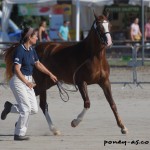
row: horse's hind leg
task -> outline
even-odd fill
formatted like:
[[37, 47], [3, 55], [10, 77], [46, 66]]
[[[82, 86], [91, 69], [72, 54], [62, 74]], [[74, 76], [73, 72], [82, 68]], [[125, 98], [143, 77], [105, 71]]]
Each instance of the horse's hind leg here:
[[106, 98], [108, 102], [109, 103], [112, 110], [114, 114], [118, 125], [121, 129], [122, 134], [126, 134], [128, 131], [128, 130], [124, 125], [117, 111], [117, 108], [112, 96], [111, 89], [111, 87], [109, 79], [106, 80], [102, 82], [98, 83], [100, 85], [104, 92]]
[[48, 105], [46, 101], [46, 91], [42, 91], [44, 92], [41, 92], [39, 96], [40, 98], [40, 106], [45, 116], [48, 123], [50, 129], [53, 133], [55, 135], [60, 135], [61, 134], [59, 130], [57, 130], [57, 129], [53, 124], [50, 116], [48, 112]]
[[82, 121], [85, 114], [88, 109], [89, 107], [90, 109], [90, 103], [87, 90], [87, 86], [86, 82], [82, 82], [84, 83], [77, 84], [82, 97], [84, 101], [84, 108], [81, 113], [77, 116], [77, 119], [75, 119], [71, 122], [71, 126], [74, 127], [75, 127]]

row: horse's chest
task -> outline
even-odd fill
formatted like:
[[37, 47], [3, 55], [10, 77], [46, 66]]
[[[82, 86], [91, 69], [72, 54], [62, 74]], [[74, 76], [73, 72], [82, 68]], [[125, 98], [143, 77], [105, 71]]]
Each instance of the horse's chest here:
[[107, 73], [104, 69], [99, 67], [100, 68], [94, 68], [96, 69], [92, 70], [92, 77], [96, 79], [103, 78], [105, 78]]
[[107, 75], [107, 71], [106, 67], [101, 61], [97, 60], [93, 61], [93, 63], [91, 65], [91, 72], [92, 78], [97, 79], [101, 78], [105, 78]]

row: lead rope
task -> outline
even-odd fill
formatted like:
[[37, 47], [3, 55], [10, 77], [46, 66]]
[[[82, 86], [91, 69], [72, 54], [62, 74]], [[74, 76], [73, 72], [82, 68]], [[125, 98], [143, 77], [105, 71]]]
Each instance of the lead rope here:
[[[66, 89], [63, 88], [65, 87], [63, 87], [61, 82], [59, 81], [57, 81], [56, 84], [59, 90], [59, 94], [61, 98], [64, 102], [68, 102], [69, 100], [69, 96], [67, 92], [66, 93]], [[65, 99], [66, 99], [66, 100], [65, 101]]]
[[64, 82], [62, 81], [57, 81], [56, 84], [59, 90], [59, 94], [61, 99], [65, 102], [68, 102], [69, 100], [69, 96], [67, 92], [68, 91], [73, 92], [77, 92], [78, 90], [78, 88], [75, 81], [75, 76], [77, 72], [88, 60], [88, 59], [84, 61], [75, 71], [73, 75], [73, 84], [75, 88], [75, 90], [70, 90], [63, 87]]

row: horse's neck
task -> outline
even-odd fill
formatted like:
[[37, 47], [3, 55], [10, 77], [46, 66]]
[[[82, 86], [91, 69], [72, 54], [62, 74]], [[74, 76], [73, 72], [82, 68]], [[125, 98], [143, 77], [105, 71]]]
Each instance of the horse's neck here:
[[86, 49], [88, 49], [88, 53], [90, 53], [91, 57], [95, 57], [95, 56], [99, 57], [103, 57], [101, 56], [105, 57], [105, 49], [103, 44], [101, 43], [100, 42], [97, 36], [95, 31], [94, 31], [93, 27], [92, 27], [86, 39], [85, 40], [86, 45]]

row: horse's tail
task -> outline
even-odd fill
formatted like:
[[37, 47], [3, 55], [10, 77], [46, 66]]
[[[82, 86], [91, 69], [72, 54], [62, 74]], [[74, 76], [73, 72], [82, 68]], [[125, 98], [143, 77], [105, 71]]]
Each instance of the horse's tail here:
[[8, 82], [13, 75], [12, 69], [13, 65], [13, 58], [12, 60], [14, 52], [16, 48], [19, 44], [20, 43], [16, 43], [14, 44], [10, 47], [5, 50], [5, 60], [6, 66], [5, 77]]

